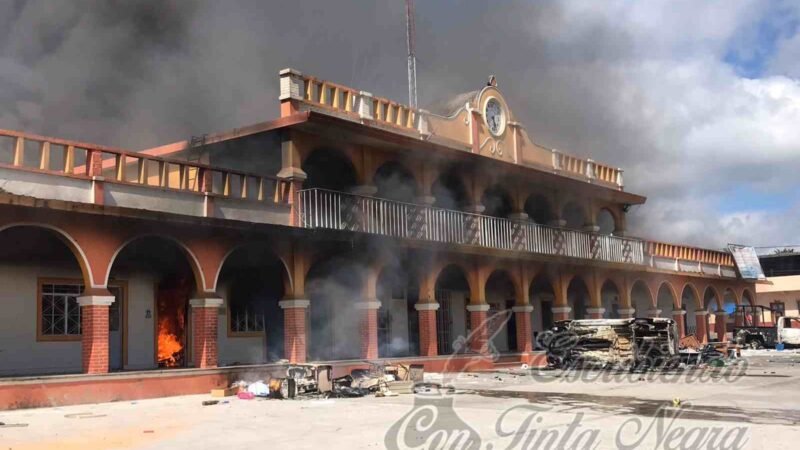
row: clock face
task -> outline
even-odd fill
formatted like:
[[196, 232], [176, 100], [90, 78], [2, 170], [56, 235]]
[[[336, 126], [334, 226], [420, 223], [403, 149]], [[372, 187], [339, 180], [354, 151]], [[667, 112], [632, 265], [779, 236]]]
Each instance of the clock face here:
[[499, 136], [503, 133], [505, 126], [505, 114], [499, 101], [494, 98], [490, 98], [486, 103], [484, 115], [487, 125], [491, 134], [495, 136]]

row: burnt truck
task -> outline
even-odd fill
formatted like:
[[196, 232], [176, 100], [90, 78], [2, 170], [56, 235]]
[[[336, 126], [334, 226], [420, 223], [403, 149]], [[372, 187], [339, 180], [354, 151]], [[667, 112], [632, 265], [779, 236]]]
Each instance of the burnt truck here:
[[540, 334], [540, 343], [546, 350], [549, 367], [617, 368], [633, 370], [643, 368], [653, 368], [670, 366], [679, 360], [678, 337], [677, 325], [674, 320], [665, 318], [631, 318], [627, 319], [605, 319], [571, 320], [556, 322], [551, 330]]
[[[800, 347], [800, 317], [783, 316], [776, 310], [760, 305], [737, 305], [734, 315], [734, 321], [733, 336], [737, 344], [754, 349], [765, 348], [773, 348], [778, 344], [782, 344], [786, 347]], [[765, 320], [766, 312], [770, 312], [769, 321]]]

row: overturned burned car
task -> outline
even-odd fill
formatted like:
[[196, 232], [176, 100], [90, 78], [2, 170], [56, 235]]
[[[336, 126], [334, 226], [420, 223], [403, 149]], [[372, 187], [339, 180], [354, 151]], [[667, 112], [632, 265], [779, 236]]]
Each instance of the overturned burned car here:
[[547, 360], [550, 367], [566, 368], [571, 367], [633, 369], [666, 367], [678, 361], [678, 335], [675, 321], [664, 318], [632, 318], [630, 319], [604, 319], [557, 321], [552, 329], [539, 335], [538, 341], [547, 351]]

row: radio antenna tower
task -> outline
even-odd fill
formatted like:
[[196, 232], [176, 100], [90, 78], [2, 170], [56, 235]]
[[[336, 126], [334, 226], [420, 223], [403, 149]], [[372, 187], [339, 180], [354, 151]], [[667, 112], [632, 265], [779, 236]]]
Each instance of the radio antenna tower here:
[[408, 86], [409, 106], [413, 108], [417, 108], [417, 93], [416, 70], [415, 43], [415, 24], [414, 17], [415, 15], [414, 0], [406, 0], [406, 14], [407, 36], [408, 60]]

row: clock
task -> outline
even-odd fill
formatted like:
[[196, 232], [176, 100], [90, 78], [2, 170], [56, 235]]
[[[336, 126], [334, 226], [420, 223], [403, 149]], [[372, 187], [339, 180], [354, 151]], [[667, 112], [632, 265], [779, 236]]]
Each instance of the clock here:
[[491, 134], [496, 137], [502, 135], [505, 130], [506, 120], [505, 112], [500, 101], [493, 97], [486, 102], [484, 112], [484, 119]]

